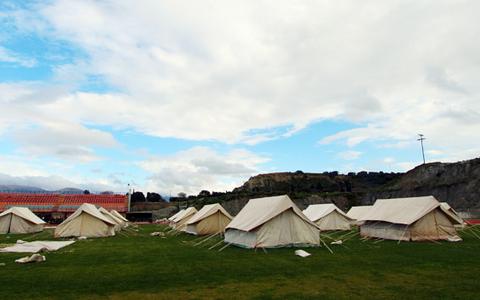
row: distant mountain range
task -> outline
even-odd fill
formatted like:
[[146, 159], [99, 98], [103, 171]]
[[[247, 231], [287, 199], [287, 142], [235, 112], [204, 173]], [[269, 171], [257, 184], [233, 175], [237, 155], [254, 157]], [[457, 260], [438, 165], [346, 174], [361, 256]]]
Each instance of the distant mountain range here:
[[83, 190], [76, 188], [65, 188], [57, 190], [51, 191], [46, 190], [41, 188], [31, 186], [15, 185], [0, 185], [0, 192], [17, 193], [23, 193], [46, 194], [83, 194], [84, 190]]

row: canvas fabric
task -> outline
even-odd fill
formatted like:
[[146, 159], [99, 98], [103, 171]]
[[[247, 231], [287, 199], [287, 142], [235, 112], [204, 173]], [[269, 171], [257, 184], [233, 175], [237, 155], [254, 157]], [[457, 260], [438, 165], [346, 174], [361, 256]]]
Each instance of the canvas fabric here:
[[439, 206], [441, 204], [432, 196], [426, 196], [424, 197], [396, 198], [392, 199], [378, 199], [372, 207], [359, 221], [382, 221], [391, 223], [409, 225], [415, 222]]
[[97, 237], [115, 236], [115, 227], [116, 223], [106, 218], [93, 204], [82, 204], [75, 212], [55, 228], [55, 237], [69, 237], [74, 236]]
[[329, 203], [327, 204], [314, 204], [310, 205], [303, 211], [304, 215], [308, 217], [308, 219], [314, 222], [326, 216], [335, 211], [339, 214], [343, 216], [345, 218], [350, 219], [347, 215], [334, 204], [333, 203]]
[[253, 199], [249, 200], [249, 201], [227, 227], [227, 228], [236, 229], [244, 231], [250, 231], [256, 228], [289, 209], [292, 209], [295, 214], [306, 222], [311, 224], [312, 226], [317, 227], [317, 225], [309, 220], [292, 201], [287, 195], [281, 195], [283, 196], [268, 197]]
[[[196, 219], [192, 224], [192, 219], [187, 223], [186, 232], [197, 235], [205, 235], [218, 233], [222, 233], [225, 231], [225, 227], [231, 222], [231, 215], [226, 215], [220, 210], [216, 210], [218, 211], [206, 217], [199, 219], [201, 220]], [[191, 218], [195, 218], [196, 215]]]
[[186, 211], [180, 216], [175, 219], [174, 229], [180, 231], [186, 231], [187, 224], [188, 222], [194, 215], [197, 211], [194, 207], [190, 207], [184, 210]]
[[21, 253], [36, 253], [40, 251], [55, 251], [72, 244], [76, 241], [33, 241], [35, 242], [18, 243], [12, 246], [7, 247], [0, 249], [0, 252]]
[[459, 225], [463, 225], [465, 222], [461, 216], [447, 203], [445, 202], [441, 202], [440, 204], [440, 208], [447, 214], [448, 214], [450, 218], [451, 218]]
[[175, 214], [169, 218], [168, 217], [168, 221], [172, 221], [172, 222], [179, 216], [184, 213], [185, 209], [182, 209], [180, 210]]
[[115, 223], [114, 228], [114, 229], [116, 232], [120, 231], [123, 227], [124, 222], [109, 212], [109, 211], [102, 207], [101, 207], [98, 209], [106, 218]]
[[451, 220], [440, 208], [437, 208], [428, 213], [418, 220], [410, 225], [398, 224], [383, 222], [366, 221], [360, 228], [360, 235], [366, 237], [370, 237], [394, 240], [413, 241], [446, 240], [457, 235], [455, 227]]
[[316, 221], [315, 222], [319, 227], [322, 231], [345, 230], [350, 230], [351, 228], [351, 224], [352, 220], [349, 218], [345, 217], [345, 215], [340, 213], [336, 210], [333, 210], [328, 214], [322, 217]]
[[354, 220], [358, 220], [368, 213], [369, 209], [371, 209], [372, 206], [352, 206], [348, 212], [347, 211], [347, 216]]
[[293, 246], [318, 246], [320, 242], [319, 229], [309, 221], [299, 217], [292, 207], [290, 208], [253, 230], [249, 232], [234, 228], [227, 229], [225, 233], [225, 242], [247, 248], [255, 248], [260, 247], [267, 248]]
[[0, 214], [0, 233], [4, 234], [9, 233], [19, 234], [26, 233], [33, 233], [42, 231], [44, 227], [45, 222], [37, 216], [31, 211], [27, 208], [23, 207], [13, 207]]
[[115, 210], [111, 210], [110, 213], [115, 216], [119, 219], [125, 222], [126, 224], [128, 221], [128, 219], [127, 219], [117, 211]]

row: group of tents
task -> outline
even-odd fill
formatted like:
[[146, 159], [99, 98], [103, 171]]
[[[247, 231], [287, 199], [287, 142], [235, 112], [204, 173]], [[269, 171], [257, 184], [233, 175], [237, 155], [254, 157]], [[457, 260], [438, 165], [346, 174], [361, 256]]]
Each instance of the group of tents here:
[[287, 195], [280, 196], [251, 199], [234, 218], [219, 204], [206, 205], [199, 211], [192, 207], [181, 210], [176, 214], [168, 219], [173, 229], [197, 235], [224, 234], [224, 241], [229, 244], [247, 248], [264, 248], [294, 246], [317, 246], [321, 244], [320, 232], [336, 230], [350, 230], [352, 226], [358, 226], [360, 235], [365, 238], [373, 238], [408, 241], [451, 240], [458, 239], [456, 227], [465, 223], [448, 204], [438, 202], [433, 196], [389, 199], [378, 199], [373, 206], [352, 207], [349, 212], [345, 213], [333, 204], [317, 204], [309, 206], [302, 212]]
[[[120, 230], [128, 226], [128, 220], [115, 210], [108, 211], [102, 207], [98, 208], [91, 204], [84, 203], [71, 215], [55, 228], [54, 237], [101, 237], [112, 236]], [[28, 233], [34, 233], [43, 231], [45, 222], [37, 216], [29, 209], [25, 207], [12, 207], [0, 214], [0, 234], [15, 233], [15, 234]]]
[[[263, 248], [293, 246], [317, 246], [321, 244], [320, 232], [335, 230], [350, 230], [352, 226], [358, 226], [361, 237], [406, 241], [449, 240], [457, 238], [456, 227], [464, 225], [464, 221], [448, 204], [438, 202], [433, 196], [391, 199], [379, 199], [373, 205], [352, 207], [347, 214], [333, 204], [314, 204], [301, 211], [287, 195], [250, 199], [234, 218], [218, 203], [203, 206], [198, 212], [193, 206], [183, 209], [168, 219], [172, 230], [198, 235], [210, 235], [223, 234], [225, 243], [247, 248]], [[84, 203], [71, 215], [55, 228], [55, 237], [102, 237], [111, 236], [128, 225], [128, 220], [114, 210], [108, 211], [102, 207], [98, 208], [91, 204]], [[27, 208], [13, 207], [0, 214], [0, 233], [31, 233], [43, 231], [45, 222]]]

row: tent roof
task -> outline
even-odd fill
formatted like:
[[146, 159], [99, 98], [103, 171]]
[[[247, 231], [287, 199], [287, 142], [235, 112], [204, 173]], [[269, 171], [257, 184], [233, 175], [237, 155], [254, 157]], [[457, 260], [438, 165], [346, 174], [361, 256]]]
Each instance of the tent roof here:
[[175, 221], [175, 219], [179, 216], [181, 215], [179, 214], [184, 214], [182, 213], [186, 210], [184, 209], [179, 210], [176, 214], [175, 214], [169, 218], [167, 219], [170, 221]]
[[232, 217], [220, 204], [216, 203], [214, 204], [206, 205], [202, 207], [202, 209], [197, 212], [187, 223], [188, 224], [193, 224], [198, 222], [214, 214], [219, 211], [226, 216], [227, 216], [231, 221]]
[[172, 221], [176, 223], [177, 223], [184, 219], [185, 218], [190, 216], [196, 213], [197, 213], [197, 211], [195, 207], [189, 207], [187, 208]]
[[268, 197], [252, 199], [247, 203], [239, 213], [226, 228], [230, 228], [245, 231], [250, 231], [267, 222], [288, 209], [292, 209], [294, 213], [308, 223], [318, 228], [316, 224], [309, 220], [293, 202], [286, 194], [281, 196]]
[[45, 222], [36, 215], [29, 209], [25, 207], [13, 207], [1, 213], [0, 212], [0, 217], [3, 216], [10, 214], [13, 214], [26, 220], [30, 222], [38, 225], [39, 224], [45, 224]]
[[124, 221], [119, 219], [119, 218], [114, 215], [104, 208], [103, 207], [99, 207], [98, 210], [104, 215], [108, 218], [111, 218], [115, 223], [120, 225], [124, 223]]
[[334, 204], [333, 203], [329, 203], [327, 204], [316, 204], [310, 205], [303, 211], [304, 215], [308, 217], [308, 219], [315, 222], [324, 217], [335, 211], [336, 211], [343, 216], [349, 219], [352, 219], [348, 216]]
[[425, 196], [423, 197], [395, 198], [391, 199], [378, 199], [369, 211], [358, 220], [361, 221], [382, 221], [399, 224], [409, 225], [415, 222], [436, 208], [440, 206], [440, 203], [432, 196]]
[[347, 216], [348, 216], [352, 219], [357, 220], [359, 219], [369, 211], [372, 207], [371, 205], [367, 206], [352, 206], [348, 212], [347, 211]]
[[440, 208], [448, 215], [453, 219], [459, 224], [463, 224], [464, 222], [463, 218], [461, 218], [455, 210], [446, 202], [441, 202], [440, 204]]
[[124, 217], [117, 211], [113, 209], [109, 211], [111, 212], [110, 213], [116, 217], [124, 222], [129, 222], [127, 221], [129, 220]]
[[110, 220], [101, 213], [94, 205], [87, 203], [83, 203], [78, 209], [63, 222], [62, 223], [68, 222], [72, 220], [84, 212], [92, 216], [101, 220], [106, 223], [113, 225], [117, 225], [117, 224]]

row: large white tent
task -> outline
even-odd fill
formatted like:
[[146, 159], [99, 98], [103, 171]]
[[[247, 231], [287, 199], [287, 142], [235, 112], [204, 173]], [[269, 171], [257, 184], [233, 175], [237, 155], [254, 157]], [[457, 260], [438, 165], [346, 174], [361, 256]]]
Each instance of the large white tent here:
[[45, 222], [37, 216], [29, 209], [25, 207], [12, 207], [1, 213], [0, 214], [0, 234], [15, 233], [21, 234], [22, 233], [31, 233], [43, 231], [44, 226]]
[[248, 248], [263, 248], [274, 247], [319, 245], [320, 241], [320, 230], [316, 224], [309, 220], [287, 195], [280, 196], [251, 199], [231, 222], [226, 228], [225, 237], [225, 242], [231, 244]]
[[395, 240], [410, 241], [433, 240], [445, 240], [456, 236], [456, 231], [454, 226], [458, 222], [442, 209], [440, 203], [432, 196], [427, 196], [423, 197], [398, 198], [394, 199], [378, 199], [367, 214], [358, 220], [364, 222], [360, 227], [360, 232], [361, 236]]
[[322, 231], [335, 230], [350, 230], [351, 224], [352, 219], [348, 216], [334, 204], [329, 203], [327, 204], [316, 204], [310, 205], [303, 211], [304, 215], [308, 217], [308, 219], [317, 224]]
[[186, 232], [197, 235], [203, 235], [221, 233], [225, 232], [225, 228], [230, 222], [233, 218], [220, 204], [216, 203], [214, 204], [206, 205], [201, 208], [186, 224], [187, 225]]
[[186, 209], [173, 220], [173, 228], [176, 230], [181, 231], [185, 231], [187, 226], [186, 223], [197, 213], [197, 209], [194, 207], [189, 207]]
[[97, 237], [115, 236], [115, 232], [114, 228], [116, 223], [106, 218], [93, 204], [83, 203], [76, 211], [60, 224], [56, 228], [54, 233], [55, 237], [70, 237], [74, 236]]
[[372, 206], [370, 205], [368, 206], [352, 206], [348, 212], [347, 211], [347, 216], [351, 218], [353, 221], [352, 223], [356, 225], [359, 225], [363, 223], [358, 221], [360, 219], [365, 215], [366, 215], [371, 208]]

